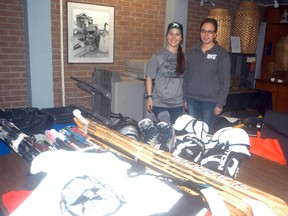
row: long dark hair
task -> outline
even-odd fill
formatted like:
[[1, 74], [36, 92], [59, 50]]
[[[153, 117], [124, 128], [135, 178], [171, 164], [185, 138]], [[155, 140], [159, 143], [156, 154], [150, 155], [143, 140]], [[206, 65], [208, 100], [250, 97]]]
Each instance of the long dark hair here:
[[177, 60], [176, 71], [177, 77], [178, 77], [184, 73], [185, 67], [185, 56], [181, 45], [183, 41], [183, 36], [182, 39], [181, 43], [178, 47], [177, 54]]

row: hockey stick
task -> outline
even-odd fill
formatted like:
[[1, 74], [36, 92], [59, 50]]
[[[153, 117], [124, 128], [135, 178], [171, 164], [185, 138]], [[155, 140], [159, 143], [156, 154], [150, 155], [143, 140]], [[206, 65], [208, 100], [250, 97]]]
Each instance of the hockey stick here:
[[[165, 168], [168, 164], [165, 162], [167, 161], [161, 162], [161, 159], [157, 158], [157, 154], [153, 157], [156, 158], [151, 161], [152, 155], [148, 155], [146, 154], [144, 149], [140, 150], [143, 147], [137, 148], [131, 151], [127, 148], [124, 149], [123, 146], [118, 147], [117, 145], [114, 145], [104, 139], [100, 138], [103, 135], [99, 134], [99, 130], [97, 130], [97, 134], [96, 136], [90, 133], [89, 134], [93, 137], [93, 141], [108, 150], [115, 153], [120, 153], [120, 155], [125, 156], [131, 159], [136, 159], [137, 157], [140, 161], [145, 163], [148, 167], [153, 169], [154, 171], [163, 173], [163, 169], [165, 169], [164, 173], [180, 178], [183, 178], [183, 175], [179, 175], [175, 172], [171, 172], [168, 170], [173, 170], [173, 167], [169, 168]], [[229, 211], [235, 213], [232, 215], [245, 215], [231, 204], [229, 204], [229, 199], [227, 203], [228, 205]], [[195, 182], [195, 184], [206, 184], [205, 181], [200, 180], [196, 179], [191, 176], [189, 178], [191, 182]], [[179, 187], [182, 189], [187, 192], [193, 194], [191, 195], [195, 195], [195, 192], [190, 190], [189, 188], [183, 187]], [[250, 211], [248, 206], [247, 204], [241, 208], [245, 210], [243, 211]], [[210, 194], [206, 194], [206, 200], [209, 200], [209, 196], [210, 198], [211, 196], [212, 191]], [[139, 153], [138, 149], [139, 150], [144, 152], [141, 153], [141, 157], [137, 156], [137, 152]], [[202, 194], [205, 194], [204, 193], [209, 190], [203, 190]], [[242, 204], [239, 200], [238, 203], [237, 201], [238, 206]], [[218, 202], [216, 200], [214, 195], [214, 203]], [[218, 205], [215, 210], [220, 209]], [[145, 148], [148, 147], [151, 147], [146, 145]], [[246, 215], [251, 215], [251, 211], [250, 213]], [[219, 199], [218, 201], [220, 200], [221, 201], [223, 199]], [[235, 204], [235, 201], [232, 203]], [[220, 194], [219, 191], [218, 194]], [[155, 150], [157, 149], [152, 149]], [[221, 216], [223, 215], [222, 213]]]
[[143, 143], [125, 136], [104, 126], [86, 119], [79, 115], [75, 115], [74, 121], [78, 127], [92, 135], [98, 139], [110, 144], [109, 148], [121, 149], [121, 152], [124, 152], [130, 156], [132, 155], [147, 164], [165, 173], [178, 178], [182, 178], [201, 183], [209, 184], [210, 185], [217, 189], [222, 198], [228, 205], [230, 211], [235, 213], [239, 210], [247, 215], [252, 215], [250, 205], [243, 200], [248, 199], [258, 200], [266, 204], [276, 215], [286, 215], [288, 208], [286, 203], [282, 200], [276, 197], [252, 187], [225, 176], [194, 163], [172, 155], [169, 153], [160, 151]]
[[[221, 175], [198, 165], [192, 167], [193, 163], [188, 162], [184, 160], [176, 161], [180, 158], [175, 158], [169, 162], [166, 157], [162, 158], [167, 154], [150, 147], [141, 143], [136, 141], [136, 144], [141, 144], [140, 147], [142, 148], [141, 157], [139, 159], [150, 162], [151, 165], [157, 167], [166, 173], [177, 175], [183, 178], [183, 166], [185, 172], [187, 172], [187, 167], [189, 172], [185, 174], [188, 179], [193, 175], [194, 179], [200, 178], [205, 182], [209, 179], [209, 183], [215, 187], [218, 187], [225, 198], [226, 197], [230, 203], [232, 199], [232, 203], [237, 204], [234, 206], [242, 207], [238, 205], [241, 204], [245, 207], [245, 202], [243, 202], [243, 199], [248, 197], [252, 198], [257, 197], [257, 193], [259, 199], [263, 200], [271, 206], [276, 211], [278, 207], [280, 212], [282, 211], [281, 208], [288, 208], [283, 201], [275, 197], [271, 197], [267, 194], [261, 191], [257, 191], [249, 186], [245, 185], [230, 178]], [[103, 129], [101, 125], [94, 125], [92, 131], [96, 132], [96, 136], [101, 137], [105, 137], [102, 139], [108, 139], [111, 143], [115, 142], [114, 145], [127, 145], [127, 143], [123, 143], [123, 138], [127, 142], [127, 138], [123, 136], [115, 134], [115, 132], [107, 130], [108, 129], [104, 127]], [[238, 197], [240, 197], [240, 201], [235, 201], [235, 193], [240, 190], [242, 193], [238, 193]], [[152, 151], [152, 155], [145, 156], [147, 149]], [[128, 145], [135, 144], [135, 140], [128, 140]], [[232, 193], [232, 197], [227, 191], [233, 189], [238, 189]], [[134, 155], [136, 155], [139, 148], [134, 146]], [[252, 191], [249, 196], [242, 194], [244, 190], [247, 195], [247, 192]], [[125, 150], [129, 153], [129, 147]], [[264, 195], [270, 198], [265, 199]], [[167, 155], [171, 158], [171, 153]], [[246, 203], [246, 208], [248, 208], [247, 205]], [[273, 202], [272, 200], [277, 200]], [[223, 185], [223, 183], [227, 183]]]
[[[209, 185], [206, 185], [204, 182], [202, 183], [193, 182], [189, 180], [182, 180], [179, 178], [166, 177], [166, 180], [172, 180], [168, 182], [173, 183], [186, 192], [190, 193], [192, 195], [199, 194], [199, 193], [203, 196], [207, 202], [211, 211], [215, 216], [219, 215], [220, 216], [226, 216], [230, 215], [228, 210], [225, 204], [215, 189]], [[109, 142], [99, 137], [92, 134], [90, 134], [91, 137], [89, 138], [93, 143], [97, 143], [100, 147], [127, 158], [132, 159], [136, 157], [131, 153], [130, 155], [129, 151], [123, 150], [123, 148], [120, 148], [116, 146], [111, 145]], [[139, 161], [144, 163], [147, 167], [152, 169], [155, 174], [155, 170], [158, 173], [164, 173], [161, 170], [154, 166], [150, 166], [152, 165], [148, 163], [145, 163], [146, 160]], [[161, 178], [159, 179], [163, 180], [165, 179]], [[195, 193], [196, 190], [198, 193]], [[238, 215], [240, 214], [236, 214], [234, 215]]]

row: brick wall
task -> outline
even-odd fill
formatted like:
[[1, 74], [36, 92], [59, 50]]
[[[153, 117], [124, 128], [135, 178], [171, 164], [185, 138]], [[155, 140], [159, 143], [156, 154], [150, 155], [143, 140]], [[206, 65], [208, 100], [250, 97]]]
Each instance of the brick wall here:
[[[166, 0], [144, 0], [140, 1], [120, 0], [115, 5], [115, 1], [108, 0], [96, 1], [100, 5], [113, 6], [115, 10], [114, 35], [114, 64], [67, 64], [67, 34], [66, 1], [63, 1], [64, 42], [64, 59], [65, 63], [64, 67], [65, 73], [66, 97], [66, 105], [71, 104], [80, 104], [90, 108], [91, 104], [91, 96], [87, 94], [76, 86], [76, 82], [70, 79], [71, 76], [75, 76], [85, 80], [91, 81], [92, 73], [95, 67], [102, 68], [118, 72], [125, 70], [126, 59], [150, 59], [152, 53], [159, 49], [163, 46], [163, 39], [165, 20]], [[54, 88], [55, 106], [62, 106], [61, 99], [62, 95], [61, 92], [60, 53], [56, 52], [60, 49], [59, 9], [59, 0], [51, 0], [52, 14], [52, 18], [53, 34], [53, 54]], [[76, 1], [80, 3], [88, 3], [95, 4], [95, 1]]]
[[20, 0], [1, 0], [0, 5], [0, 27], [1, 31], [0, 36], [0, 108], [15, 107], [20, 107], [27, 106], [28, 95], [26, 73], [25, 50], [24, 25], [23, 10], [23, 2]]
[[[77, 87], [75, 82], [70, 77], [75, 76], [88, 81], [91, 81], [93, 69], [97, 67], [119, 72], [124, 71], [126, 60], [131, 59], [150, 59], [153, 52], [157, 51], [163, 47], [163, 36], [166, 29], [165, 22], [166, 0], [143, 0], [139, 1], [123, 0], [114, 1], [112, 0], [98, 0], [97, 2], [90, 0], [76, 1], [79, 3], [86, 3], [113, 6], [115, 10], [114, 37], [114, 64], [69, 64], [67, 60], [67, 21], [66, 0], [63, 0], [63, 19], [64, 51], [65, 97], [66, 105], [73, 104], [80, 104], [87, 107], [91, 107], [92, 100], [90, 95]], [[1, 28], [0, 41], [0, 108], [22, 107], [28, 105], [25, 54], [25, 47], [23, 9], [23, 0], [2, 0], [0, 4], [0, 30]], [[60, 51], [60, 18], [59, 0], [51, 0], [52, 34], [53, 79], [54, 83], [54, 106], [62, 106], [61, 66]], [[207, 3], [201, 8], [198, 0], [189, 1], [186, 44], [186, 51], [198, 41], [198, 31], [200, 22], [208, 15], [212, 7]], [[232, 21], [236, 10], [241, 0], [234, 0], [230, 1], [216, 0], [217, 7], [227, 8], [232, 16]]]

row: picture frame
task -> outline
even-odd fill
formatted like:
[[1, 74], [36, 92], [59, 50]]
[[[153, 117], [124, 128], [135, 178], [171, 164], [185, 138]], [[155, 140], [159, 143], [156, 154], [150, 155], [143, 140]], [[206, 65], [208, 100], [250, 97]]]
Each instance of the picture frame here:
[[83, 3], [67, 2], [67, 22], [68, 44], [68, 63], [114, 63], [114, 7], [110, 6], [96, 5]]

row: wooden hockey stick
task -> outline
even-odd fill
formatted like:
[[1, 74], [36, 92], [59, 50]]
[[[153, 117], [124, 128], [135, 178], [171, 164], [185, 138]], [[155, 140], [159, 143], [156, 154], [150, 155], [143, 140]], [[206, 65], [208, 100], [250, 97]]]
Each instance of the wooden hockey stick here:
[[248, 198], [262, 202], [266, 205], [277, 215], [286, 215], [288, 211], [287, 204], [282, 200], [274, 196], [225, 176], [194, 163], [172, 155], [169, 153], [158, 150], [150, 146], [136, 140], [130, 138], [108, 128], [107, 127], [87, 119], [82, 119], [83, 117], [78, 115], [74, 119], [76, 126], [94, 136], [92, 137], [104, 145], [108, 145], [110, 149], [115, 150], [131, 158], [137, 159], [166, 174], [179, 178], [184, 178], [199, 183], [209, 184], [218, 190], [218, 192], [227, 205], [232, 215], [239, 215], [239, 211], [241, 211], [243, 215], [252, 215], [250, 205], [243, 200]]
[[[99, 130], [97, 130], [97, 136], [94, 136], [94, 135], [90, 133], [93, 137], [93, 142], [98, 144], [102, 147], [113, 152], [118, 153], [127, 157], [127, 155], [130, 156], [130, 159], [135, 159], [137, 149], [132, 151], [132, 152], [126, 149], [124, 152], [116, 146], [110, 145], [112, 144], [108, 142], [99, 137], [103, 136], [99, 133]], [[159, 164], [159, 160], [157, 159], [152, 162], [150, 162], [150, 160], [151, 156], [145, 156], [145, 149], [144, 151], [144, 155], [143, 153], [140, 160], [146, 164], [150, 166], [148, 167], [154, 169], [156, 168], [156, 171], [161, 171], [159, 172], [163, 173], [163, 163], [160, 162], [160, 164]], [[252, 215], [251, 211], [250, 213], [250, 208], [247, 203], [242, 209], [244, 209], [244, 211], [248, 211], [245, 214], [237, 208], [236, 209], [233, 205], [229, 204], [229, 199], [227, 203], [230, 212], [234, 214], [231, 215]], [[185, 179], [193, 179], [193, 182], [197, 182], [199, 184], [206, 184], [205, 181], [197, 180], [198, 181], [191, 176]], [[190, 190], [189, 188], [181, 187], [180, 188], [187, 192], [193, 194], [191, 195], [195, 195], [195, 192]], [[172, 176], [183, 178], [182, 175], [177, 175], [172, 173]], [[153, 151], [157, 150], [145, 144], [144, 143], [145, 147], [152, 148]], [[238, 207], [244, 203], [239, 201], [237, 203]], [[167, 168], [165, 174], [170, 174], [171, 176], [171, 173], [167, 171]], [[164, 161], [164, 166], [166, 166], [165, 162]], [[235, 204], [235, 201], [232, 203]], [[157, 154], [155, 157], [157, 158]], [[119, 135], [122, 136], [124, 135]], [[125, 154], [126, 151], [126, 156]]]

